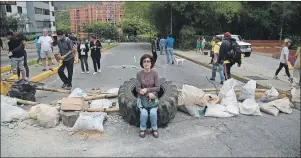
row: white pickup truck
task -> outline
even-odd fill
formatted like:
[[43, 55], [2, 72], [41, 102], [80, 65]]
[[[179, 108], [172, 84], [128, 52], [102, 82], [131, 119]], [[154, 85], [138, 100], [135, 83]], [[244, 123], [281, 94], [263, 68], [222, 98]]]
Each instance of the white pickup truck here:
[[[246, 42], [244, 42], [244, 40], [238, 35], [231, 35], [232, 38], [236, 39], [237, 43], [240, 45], [242, 53], [243, 53], [245, 57], [250, 57], [252, 51], [251, 44]], [[223, 39], [224, 35], [222, 34], [220, 35], [215, 35]]]

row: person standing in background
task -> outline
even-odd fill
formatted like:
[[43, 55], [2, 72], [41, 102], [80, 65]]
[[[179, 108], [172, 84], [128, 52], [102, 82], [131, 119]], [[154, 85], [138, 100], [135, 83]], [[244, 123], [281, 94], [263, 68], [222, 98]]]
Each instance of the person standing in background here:
[[[72, 88], [72, 78], [73, 74], [74, 58], [74, 49], [72, 41], [69, 38], [65, 37], [63, 32], [61, 31], [57, 31], [58, 42], [59, 52], [61, 55], [62, 64], [59, 68], [58, 70], [58, 74], [60, 78], [63, 82], [63, 84], [61, 88], [65, 88], [69, 90], [73, 89]], [[67, 68], [68, 76], [68, 77], [66, 76], [64, 72], [65, 68]]]
[[53, 52], [52, 54], [53, 46], [53, 41], [51, 37], [49, 36], [48, 35], [48, 31], [45, 29], [43, 29], [43, 36], [39, 37], [38, 44], [39, 42], [40, 46], [41, 53], [40, 53], [42, 60], [44, 68], [42, 71], [46, 71], [47, 70], [46, 61], [46, 56], [48, 60], [48, 62], [49, 70], [53, 71], [52, 66], [51, 68], [52, 64], [52, 60]]
[[20, 73], [21, 73], [23, 79], [27, 79], [25, 70], [24, 65], [24, 45], [21, 39], [19, 39], [14, 36], [13, 32], [9, 31], [6, 35], [9, 40], [8, 44], [9, 50], [9, 51], [8, 55], [11, 60], [11, 68], [14, 75], [17, 75], [17, 70], [20, 69]]
[[101, 73], [100, 63], [101, 57], [101, 53], [102, 45], [100, 41], [101, 40], [96, 39], [95, 35], [92, 35], [89, 37], [90, 41], [91, 57], [93, 61], [94, 71], [93, 75], [97, 74], [97, 69], [99, 73], [100, 71]]
[[220, 84], [223, 84], [225, 79], [224, 73], [224, 69], [223, 64], [219, 63], [217, 63], [217, 61], [220, 49], [220, 44], [221, 38], [219, 37], [217, 37], [213, 39], [216, 41], [216, 42], [215, 46], [214, 44], [213, 53], [214, 53], [213, 58], [212, 76], [211, 76], [210, 80], [215, 81], [217, 67], [218, 67], [220, 76], [220, 80], [221, 80]]
[[38, 54], [36, 62], [38, 65], [41, 60], [42, 60], [40, 54], [40, 47], [38, 42], [40, 35], [41, 34], [36, 34], [36, 37], [34, 43], [35, 41], [37, 56]]
[[196, 53], [198, 53], [202, 54], [201, 51], [201, 40], [199, 37], [196, 42]]
[[163, 36], [162, 36], [160, 40], [160, 53], [162, 56], [165, 49], [167, 49], [165, 47], [166, 45], [166, 41]]
[[211, 60], [209, 64], [212, 64], [213, 63], [214, 53], [214, 47], [216, 43], [215, 41], [215, 37], [213, 37], [211, 43], [211, 51], [210, 52]]
[[301, 85], [300, 80], [301, 82], [300, 71], [301, 68], [300, 63], [300, 53], [301, 49], [300, 51], [300, 46], [299, 46], [295, 55], [296, 60], [294, 65], [293, 74], [294, 80], [293, 78], [294, 83], [293, 81], [293, 86], [295, 86], [299, 85], [299, 89]]
[[280, 72], [283, 67], [285, 68], [286, 75], [287, 75], [289, 79], [287, 79], [291, 82], [294, 80], [291, 78], [288, 66], [289, 49], [287, 48], [290, 46], [290, 42], [286, 39], [284, 41], [284, 44], [281, 50], [280, 59], [280, 61], [279, 68], [276, 70], [274, 79], [278, 80], [279, 78], [277, 76], [279, 72]]
[[[85, 42], [82, 38], [82, 40], [80, 40], [80, 42], [77, 47], [77, 51], [79, 56], [79, 58], [81, 62], [81, 64], [82, 74], [86, 72], [88, 75], [89, 74], [89, 70], [88, 61], [87, 62], [89, 49], [87, 42], [86, 44]], [[84, 66], [86, 67], [86, 71], [85, 70]]]
[[171, 34], [170, 34], [167, 39], [166, 43], [167, 47], [167, 64], [174, 64], [174, 51], [173, 53], [174, 49], [174, 43], [175, 41]]
[[152, 52], [154, 63], [156, 63], [157, 57], [157, 38], [155, 35], [154, 37], [151, 44]]
[[205, 48], [206, 41], [203, 35], [202, 37], [201, 50], [201, 54], [204, 54], [204, 46]]
[[[15, 32], [14, 34], [15, 34], [16, 39], [22, 40], [20, 41], [22, 42], [19, 47], [22, 47], [23, 44], [24, 48], [24, 63], [23, 61], [24, 65], [23, 63], [25, 70], [26, 74], [26, 78], [28, 81], [29, 77], [29, 70], [27, 58], [27, 53], [25, 49], [26, 47], [25, 38], [24, 36], [19, 34], [20, 33]], [[21, 72], [19, 68], [18, 67], [17, 72], [18, 78], [20, 78], [20, 76]]]

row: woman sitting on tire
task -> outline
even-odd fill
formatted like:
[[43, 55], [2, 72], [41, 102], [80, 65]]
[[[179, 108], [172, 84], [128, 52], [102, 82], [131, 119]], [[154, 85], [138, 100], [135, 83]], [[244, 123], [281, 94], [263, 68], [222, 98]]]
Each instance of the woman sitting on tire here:
[[150, 116], [150, 120], [152, 129], [152, 133], [155, 138], [158, 138], [159, 136], [157, 124], [157, 117], [158, 95], [159, 90], [160, 92], [159, 78], [157, 72], [153, 71], [152, 69], [154, 65], [154, 61], [152, 56], [148, 54], [146, 54], [141, 57], [140, 61], [140, 65], [143, 69], [143, 70], [137, 73], [137, 79], [136, 90], [138, 94], [137, 103], [137, 105], [140, 111], [140, 131], [139, 135], [141, 138], [145, 138], [148, 116]]

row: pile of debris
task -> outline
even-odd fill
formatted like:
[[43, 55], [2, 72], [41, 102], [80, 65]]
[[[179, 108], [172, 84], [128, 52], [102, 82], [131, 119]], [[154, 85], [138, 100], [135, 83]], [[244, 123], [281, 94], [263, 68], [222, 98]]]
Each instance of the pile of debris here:
[[180, 98], [183, 98], [183, 105], [179, 109], [190, 114], [191, 116], [199, 118], [200, 116], [219, 117], [230, 117], [237, 116], [241, 114], [246, 115], [253, 115], [258, 116], [262, 115], [261, 111], [274, 116], [277, 116], [279, 112], [290, 114], [292, 113], [292, 108], [294, 105], [300, 104], [300, 89], [295, 88], [291, 91], [292, 95], [292, 104], [287, 96], [279, 95], [279, 93], [273, 86], [270, 90], [256, 89], [256, 81], [251, 80], [246, 83], [241, 90], [235, 90], [235, 86], [237, 85], [237, 80], [231, 79], [226, 81], [220, 90], [218, 95], [212, 94], [207, 94], [202, 90], [196, 87], [188, 85], [183, 85], [182, 93]]
[[[68, 97], [58, 99], [50, 105], [33, 102], [1, 95], [1, 124], [10, 128], [15, 128], [11, 126], [16, 126], [16, 122], [21, 122], [29, 119], [33, 121], [32, 125], [36, 125], [42, 128], [52, 128], [58, 126], [61, 121], [64, 126], [72, 130], [68, 132], [89, 131], [97, 131], [102, 132], [104, 131], [103, 124], [104, 120], [109, 120], [111, 122], [115, 122], [122, 118], [116, 114], [114, 115], [108, 116], [106, 112], [118, 112], [118, 103], [116, 98], [119, 88], [108, 89], [105, 93], [101, 94], [89, 94], [89, 95], [79, 88], [75, 88]], [[24, 110], [23, 108], [17, 105], [18, 103], [32, 105], [29, 111]], [[70, 91], [58, 90], [43, 88], [37, 88], [49, 91], [58, 91], [64, 93], [70, 93]], [[58, 129], [62, 129], [61, 127]], [[112, 98], [114, 99], [107, 99]]]

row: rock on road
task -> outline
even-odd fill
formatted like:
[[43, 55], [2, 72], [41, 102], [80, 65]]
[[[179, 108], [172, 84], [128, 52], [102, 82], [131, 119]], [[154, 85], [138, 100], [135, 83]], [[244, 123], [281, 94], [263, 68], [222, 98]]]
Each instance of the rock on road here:
[[[104, 125], [105, 132], [100, 137], [92, 137], [85, 140], [80, 136], [76, 135], [70, 136], [67, 131], [57, 130], [57, 128], [49, 129], [41, 129], [37, 127], [32, 127], [28, 125], [24, 129], [17, 126], [12, 129], [5, 127], [1, 127], [1, 156], [61, 156], [65, 157], [70, 156], [93, 156], [97, 157], [102, 156], [132, 156], [136, 157], [145, 156], [152, 156], [156, 157], [163, 156], [215, 157], [222, 156], [226, 157], [235, 156], [267, 156], [272, 157], [281, 156], [290, 157], [295, 156], [300, 157], [300, 111], [294, 109], [292, 115], [280, 114], [276, 117], [262, 113], [262, 116], [240, 116], [229, 118], [218, 118], [202, 117], [199, 119], [193, 118], [185, 114], [178, 112], [176, 116], [168, 126], [169, 127], [159, 129], [160, 136], [157, 140], [148, 134], [143, 140], [138, 136], [139, 128], [131, 126], [122, 120], [112, 122], [106, 121]], [[97, 86], [103, 89], [118, 87], [125, 81], [135, 76], [136, 72], [140, 70], [139, 63], [140, 57], [145, 53], [150, 53], [149, 45], [145, 44], [128, 43], [124, 43], [102, 54], [102, 74], [92, 75], [93, 69], [91, 61], [89, 58], [90, 74], [81, 74], [80, 65], [75, 65], [73, 84], [73, 88], [78, 87], [86, 91], [90, 91]], [[213, 85], [207, 81], [206, 76], [210, 77], [211, 71], [185, 60], [183, 67], [179, 66], [165, 66], [166, 56], [159, 56], [155, 69], [159, 73], [160, 77], [165, 77], [175, 83], [180, 89], [183, 83], [188, 83], [198, 87], [213, 88]], [[38, 91], [36, 97], [39, 102], [48, 103], [64, 95], [55, 93]], [[48, 87], [59, 88], [62, 84], [56, 75], [44, 81]], [[113, 65], [133, 65], [138, 67], [137, 69], [123, 68], [114, 68]], [[215, 82], [218, 86], [218, 75]]]

